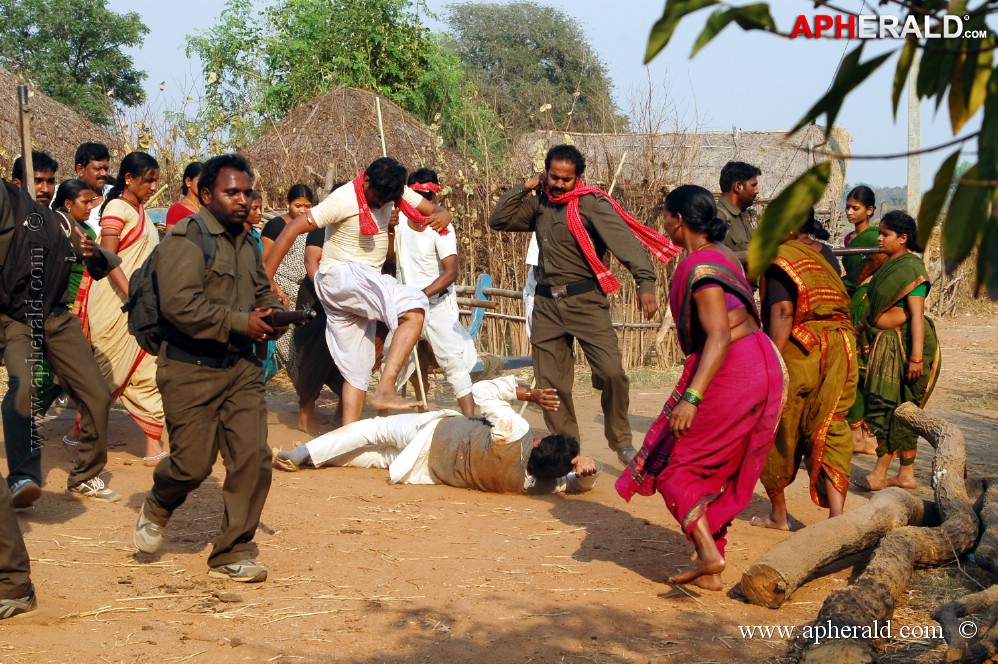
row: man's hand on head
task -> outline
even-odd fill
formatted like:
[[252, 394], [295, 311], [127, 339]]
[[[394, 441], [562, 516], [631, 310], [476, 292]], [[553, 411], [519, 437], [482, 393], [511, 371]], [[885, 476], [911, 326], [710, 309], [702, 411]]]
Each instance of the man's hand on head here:
[[538, 173], [524, 182], [524, 187], [529, 190], [534, 190], [543, 189], [546, 185], [546, 177], [544, 173]]
[[593, 457], [580, 455], [574, 458], [572, 462], [575, 467], [574, 471], [576, 475], [581, 477], [590, 476], [596, 474], [597, 470], [595, 461]]

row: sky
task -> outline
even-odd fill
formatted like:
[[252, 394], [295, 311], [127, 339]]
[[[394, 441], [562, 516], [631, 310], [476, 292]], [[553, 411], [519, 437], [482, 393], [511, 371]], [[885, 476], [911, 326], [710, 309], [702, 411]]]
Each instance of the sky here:
[[[555, 7], [576, 19], [614, 80], [616, 100], [624, 112], [630, 112], [635, 95], [647, 95], [649, 80], [656, 92], [656, 101], [673, 109], [681, 125], [706, 131], [766, 131], [790, 129], [828, 88], [843, 54], [858, 44], [852, 40], [789, 40], [760, 33], [744, 33], [733, 24], [690, 61], [690, 49], [710, 10], [685, 18], [670, 44], [646, 67], [642, 64], [650, 28], [662, 14], [663, 0], [538, 0], [538, 4]], [[215, 24], [223, 3], [219, 1], [187, 0], [138, 4], [127, 0], [109, 0], [108, 6], [116, 12], [137, 11], [151, 30], [141, 48], [129, 50], [138, 68], [147, 71], [146, 89], [151, 110], [174, 106], [202, 79], [200, 64], [184, 56], [184, 36]], [[896, 57], [892, 57], [846, 101], [836, 122], [851, 134], [853, 155], [893, 154], [907, 151], [907, 112], [903, 101], [896, 120], [892, 116], [890, 93]], [[886, 186], [906, 184], [906, 159], [853, 161], [847, 166], [847, 182]], [[932, 103], [924, 102], [921, 115], [923, 149], [953, 139], [945, 103], [937, 114]], [[776, 24], [788, 32], [798, 14], [814, 15], [813, 4], [805, 0], [776, 0], [770, 3]], [[922, 190], [929, 188], [937, 166], [952, 152], [952, 148], [922, 156]], [[452, 0], [426, 0], [426, 6], [442, 20]], [[863, 60], [897, 44], [892, 40], [867, 45]], [[867, 14], [863, 0], [839, 0], [838, 5]], [[444, 22], [424, 17], [431, 29], [444, 31]], [[970, 133], [980, 126], [980, 113], [961, 133]], [[960, 159], [975, 160], [974, 153], [967, 153]]]

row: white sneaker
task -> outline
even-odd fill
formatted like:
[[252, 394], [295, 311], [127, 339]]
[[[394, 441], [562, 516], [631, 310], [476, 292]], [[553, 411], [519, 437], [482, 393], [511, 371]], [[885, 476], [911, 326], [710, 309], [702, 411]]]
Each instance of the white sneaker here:
[[147, 518], [144, 513], [144, 505], [143, 503], [133, 534], [133, 543], [138, 550], [144, 553], [152, 554], [157, 552], [160, 548], [163, 541], [164, 527], [154, 523]]
[[67, 492], [72, 495], [91, 498], [107, 502], [116, 502], [120, 499], [120, 495], [106, 486], [104, 482], [98, 476], [91, 479], [67, 488]]

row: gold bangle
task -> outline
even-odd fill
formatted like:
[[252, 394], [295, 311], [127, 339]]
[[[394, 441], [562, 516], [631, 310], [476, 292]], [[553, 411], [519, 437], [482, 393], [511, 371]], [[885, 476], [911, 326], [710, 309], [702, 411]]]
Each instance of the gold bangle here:
[[910, 363], [917, 364], [922, 364], [923, 362], [923, 358], [917, 358], [911, 357], [913, 358], [909, 358]]

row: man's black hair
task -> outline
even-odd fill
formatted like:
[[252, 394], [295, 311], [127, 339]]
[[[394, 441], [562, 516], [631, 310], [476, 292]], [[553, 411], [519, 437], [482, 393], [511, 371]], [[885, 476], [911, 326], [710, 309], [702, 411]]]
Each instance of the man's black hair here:
[[721, 169], [719, 183], [722, 194], [730, 191], [735, 183], [740, 182], [746, 182], [752, 178], [761, 175], [762, 171], [758, 167], [744, 162], [736, 161], [730, 161]]
[[[36, 174], [43, 171], [52, 171], [53, 175], [58, 169], [58, 162], [45, 152], [32, 150], [32, 155], [33, 169]], [[24, 173], [23, 156], [18, 156], [13, 164], [11, 177], [23, 183], [25, 177]]]
[[367, 167], [365, 174], [368, 179], [369, 186], [378, 196], [382, 203], [386, 203], [396, 201], [402, 197], [404, 187], [406, 182], [407, 172], [406, 168], [390, 157], [383, 157], [374, 161]]
[[539, 480], [547, 480], [560, 478], [572, 471], [574, 467], [572, 461], [579, 455], [580, 449], [579, 443], [575, 438], [559, 434], [552, 434], [543, 438], [537, 446], [533, 448], [527, 463], [527, 473]]
[[413, 184], [430, 182], [435, 184], [439, 184], [437, 173], [431, 169], [423, 167], [412, 172], [408, 177], [407, 184], [411, 186]]
[[104, 144], [93, 142], [86, 142], [79, 145], [75, 152], [74, 161], [74, 166], [85, 166], [93, 161], [102, 161], [109, 160], [110, 156], [108, 148]]
[[575, 164], [576, 173], [576, 177], [582, 177], [586, 167], [586, 163], [585, 158], [579, 150], [573, 145], [566, 144], [562, 144], [553, 147], [548, 152], [545, 158], [545, 171], [550, 170], [552, 161], [567, 161]]
[[251, 182], [253, 178], [252, 166], [247, 158], [238, 154], [228, 153], [207, 159], [202, 165], [202, 169], [198, 185], [198, 194], [201, 201], [201, 192], [206, 189], [212, 191], [221, 170], [227, 168], [243, 171], [249, 175]]

